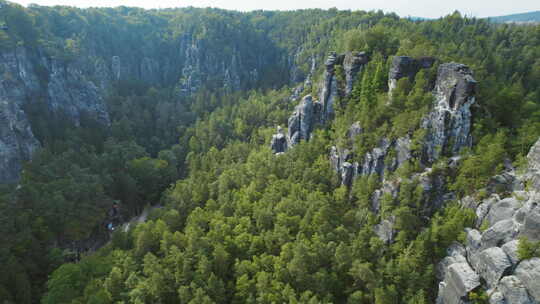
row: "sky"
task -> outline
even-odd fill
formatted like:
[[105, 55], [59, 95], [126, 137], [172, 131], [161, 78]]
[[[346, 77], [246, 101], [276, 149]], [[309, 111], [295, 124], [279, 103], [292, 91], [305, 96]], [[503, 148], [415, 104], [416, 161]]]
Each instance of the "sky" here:
[[381, 9], [386, 12], [394, 12], [403, 17], [410, 16], [418, 17], [435, 18], [449, 14], [456, 10], [468, 16], [483, 17], [505, 15], [540, 10], [540, 0], [410, 0], [262, 0], [144, 0], [10, 0], [23, 5], [32, 3], [49, 6], [54, 5], [65, 5], [83, 7], [100, 7], [105, 6], [112, 7], [121, 5], [147, 8], [161, 8], [194, 6], [195, 7], [215, 7], [234, 10], [247, 11], [260, 9], [271, 10], [290, 10], [306, 8], [321, 8], [326, 9], [334, 7], [339, 9], [362, 10], [376, 10]]

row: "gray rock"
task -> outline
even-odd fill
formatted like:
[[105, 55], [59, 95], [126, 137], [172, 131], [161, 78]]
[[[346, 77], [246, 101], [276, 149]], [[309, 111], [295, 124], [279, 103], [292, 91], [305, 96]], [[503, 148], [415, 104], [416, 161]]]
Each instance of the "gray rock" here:
[[467, 263], [466, 257], [466, 252], [464, 247], [460, 243], [454, 242], [447, 250], [447, 255], [442, 261], [437, 264], [437, 279], [442, 280], [446, 277], [446, 272], [449, 266], [455, 263]]
[[332, 118], [333, 114], [333, 105], [338, 95], [337, 88], [337, 81], [335, 78], [335, 65], [340, 63], [340, 57], [335, 52], [331, 52], [328, 57], [325, 63], [325, 71], [323, 76], [321, 93], [320, 97], [321, 109], [320, 121], [323, 123], [327, 121]]
[[506, 219], [498, 222], [485, 231], [482, 235], [481, 242], [481, 249], [486, 249], [486, 248], [502, 246], [503, 244], [512, 240], [517, 236], [518, 232], [518, 228], [515, 223], [512, 219]]
[[395, 232], [393, 228], [395, 220], [394, 216], [389, 218], [389, 219], [382, 220], [379, 224], [375, 225], [374, 230], [375, 234], [385, 243], [390, 245], [393, 241], [394, 235]]
[[358, 74], [362, 71], [363, 67], [368, 63], [369, 59], [365, 52], [349, 52], [345, 54], [343, 65], [345, 76], [345, 96], [349, 96], [351, 93]]
[[402, 78], [407, 77], [412, 81], [420, 69], [424, 69], [432, 67], [435, 62], [435, 59], [431, 57], [424, 57], [419, 59], [415, 59], [411, 57], [407, 56], [395, 56], [392, 61], [390, 68], [388, 77], [389, 81], [389, 92], [395, 89], [398, 80]]
[[539, 204], [535, 202], [532, 202], [526, 205], [528, 208], [527, 212], [524, 216], [523, 224], [520, 228], [520, 236], [523, 236], [532, 241], [540, 241], [540, 208]]
[[496, 194], [492, 194], [489, 198], [483, 200], [481, 204], [476, 208], [476, 213], [477, 217], [476, 222], [476, 227], [480, 227], [484, 222], [484, 220], [486, 220], [492, 206], [493, 205], [500, 201], [500, 197]]
[[481, 240], [482, 236], [478, 230], [474, 229], [466, 228], [465, 230], [467, 235], [466, 238], [466, 244], [467, 256], [470, 257], [472, 256], [480, 249], [481, 245]]
[[527, 260], [521, 261], [516, 269], [514, 274], [525, 286], [529, 294], [535, 302], [540, 302], [540, 258], [534, 258]]
[[353, 141], [356, 137], [357, 136], [363, 133], [363, 131], [360, 125], [360, 122], [356, 122], [352, 124], [347, 133], [347, 138], [348, 136], [349, 140]]
[[489, 303], [492, 304], [507, 304], [504, 297], [502, 293], [498, 291], [494, 291], [489, 297]]
[[353, 179], [354, 172], [354, 168], [352, 164], [348, 162], [344, 162], [342, 166], [341, 173], [341, 179], [342, 185], [344, 185], [351, 188]]
[[454, 263], [447, 268], [444, 281], [440, 284], [437, 303], [448, 304], [459, 304], [466, 303], [466, 300], [469, 293], [477, 288], [481, 286], [480, 279], [477, 273], [475, 273], [468, 263]]
[[366, 153], [361, 164], [359, 171], [360, 175], [366, 175], [377, 174], [382, 177], [387, 166], [385, 162], [386, 155], [387, 155], [392, 144], [388, 139], [384, 138], [379, 142], [379, 145], [371, 151]]
[[513, 265], [517, 265], [517, 264], [520, 260], [517, 252], [518, 248], [519, 240], [513, 240], [511, 241], [506, 243], [501, 247], [505, 253], [506, 253]]
[[25, 114], [15, 102], [2, 99], [0, 99], [0, 183], [9, 183], [16, 182], [19, 178], [23, 163], [30, 160], [33, 153], [39, 146], [39, 142], [35, 138]]
[[410, 159], [412, 158], [410, 147], [411, 141], [409, 136], [404, 136], [406, 137], [401, 137], [396, 140], [395, 145], [396, 154], [397, 160], [397, 167], [399, 167], [404, 163]]
[[504, 297], [506, 303], [519, 304], [532, 304], [534, 303], [529, 296], [529, 295], [525, 286], [518, 277], [511, 275], [513, 276], [507, 276], [502, 278], [498, 286], [498, 290], [501, 292]]
[[488, 288], [492, 288], [496, 287], [500, 279], [512, 266], [512, 264], [505, 252], [501, 248], [497, 247], [493, 247], [482, 251], [474, 258], [473, 266], [478, 274], [486, 281]]
[[515, 176], [507, 172], [491, 177], [487, 184], [486, 189], [489, 193], [496, 193], [509, 192], [513, 191], [516, 184], [516, 180]]
[[528, 166], [528, 170], [535, 172], [540, 170], [540, 140], [538, 140], [530, 149], [528, 155], [527, 153]]
[[298, 106], [296, 107], [295, 111], [289, 119], [288, 122], [288, 143], [290, 147], [298, 143], [302, 140], [309, 140], [314, 127], [314, 108], [313, 101], [311, 95], [306, 95], [302, 100]]
[[475, 101], [474, 95], [475, 93], [476, 83], [469, 68], [463, 64], [453, 63], [446, 63], [439, 66], [437, 78], [434, 93], [435, 98], [433, 110], [423, 121], [422, 127], [428, 129], [428, 133], [425, 140], [424, 147], [425, 161], [432, 163], [442, 155], [448, 152], [454, 155], [458, 154], [463, 148], [471, 146], [472, 142], [471, 133], [471, 112], [470, 107]]
[[287, 139], [283, 132], [282, 128], [279, 125], [277, 128], [277, 133], [272, 136], [271, 144], [271, 148], [274, 154], [286, 152], [287, 148]]
[[517, 201], [517, 199], [513, 197], [509, 197], [492, 204], [486, 217], [486, 220], [489, 222], [490, 226], [502, 220], [509, 219], [513, 217], [517, 210], [521, 207], [521, 203]]

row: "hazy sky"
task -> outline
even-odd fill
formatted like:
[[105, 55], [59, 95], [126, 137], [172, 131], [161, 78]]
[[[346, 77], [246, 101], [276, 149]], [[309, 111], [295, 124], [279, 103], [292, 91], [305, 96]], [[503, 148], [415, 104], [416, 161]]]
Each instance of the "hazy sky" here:
[[147, 0], [11, 0], [24, 5], [35, 3], [41, 5], [67, 5], [83, 7], [96, 6], [133, 6], [149, 8], [183, 7], [187, 6], [204, 7], [215, 7], [245, 11], [258, 9], [277, 10], [288, 10], [306, 8], [327, 8], [336, 7], [340, 9], [365, 10], [374, 10], [381, 9], [387, 12], [395, 12], [402, 16], [437, 17], [446, 15], [457, 9], [464, 14], [477, 17], [496, 16], [531, 11], [540, 10], [540, 0], [417, 0], [262, 0], [155, 0], [151, 1]]

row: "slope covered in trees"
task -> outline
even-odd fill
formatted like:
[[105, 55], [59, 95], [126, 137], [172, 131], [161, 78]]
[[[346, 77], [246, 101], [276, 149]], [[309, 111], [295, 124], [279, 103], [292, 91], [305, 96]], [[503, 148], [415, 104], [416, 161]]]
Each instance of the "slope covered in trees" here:
[[[393, 92], [393, 102], [388, 104], [387, 71], [393, 55], [434, 56], [441, 62], [457, 61], [469, 65], [478, 81], [473, 132], [474, 146], [457, 168], [449, 169], [441, 163], [433, 166], [459, 198], [485, 186], [489, 177], [500, 172], [502, 159], [520, 160], [540, 135], [540, 26], [493, 25], [489, 21], [463, 18], [457, 13], [436, 21], [412, 21], [380, 13], [310, 10], [290, 12], [261, 12], [243, 13], [205, 9], [162, 10], [45, 8], [36, 6], [26, 9], [11, 5], [2, 15], [11, 28], [0, 36], [1, 47], [8, 50], [18, 45], [93, 66], [98, 57], [120, 56], [130, 62], [151, 53], [174, 60], [176, 39], [188, 31], [208, 55], [229, 61], [233, 55], [269, 68], [257, 84], [246, 79], [236, 91], [205, 83], [190, 95], [181, 94], [182, 73], [150, 81], [134, 73], [134, 79], [111, 83], [106, 99], [111, 125], [107, 127], [88, 118], [74, 128], [68, 119], [30, 102], [26, 107], [34, 131], [43, 147], [25, 167], [19, 186], [2, 188], [0, 231], [0, 298], [8, 303], [306, 303], [432, 303], [437, 294], [436, 264], [453, 241], [464, 239], [461, 231], [475, 220], [474, 212], [451, 203], [431, 217], [425, 217], [432, 201], [422, 193], [419, 181], [411, 176], [418, 171], [413, 162], [394, 173], [405, 180], [396, 199], [383, 199], [383, 215], [369, 211], [370, 197], [380, 183], [376, 176], [358, 178], [350, 190], [342, 186], [327, 157], [331, 146], [344, 141], [347, 128], [358, 120], [364, 132], [354, 145], [358, 156], [373, 148], [379, 138], [419, 134], [420, 121], [430, 107], [433, 71], [422, 71], [413, 79], [403, 78]], [[317, 93], [327, 52], [364, 50], [372, 59], [355, 84], [350, 98], [338, 100], [334, 122], [319, 128], [311, 141], [301, 143], [284, 155], [274, 156], [267, 145], [276, 125], [284, 125], [296, 103], [290, 100], [291, 86], [309, 74], [313, 57], [316, 64], [311, 83], [302, 94]], [[126, 232], [114, 231], [108, 245], [69, 264], [69, 250], [102, 245], [110, 236], [104, 226], [113, 201], [119, 203], [125, 220], [149, 204], [163, 204], [150, 215], [150, 220]], [[393, 244], [385, 244], [372, 229], [386, 215], [394, 216], [398, 233]]]

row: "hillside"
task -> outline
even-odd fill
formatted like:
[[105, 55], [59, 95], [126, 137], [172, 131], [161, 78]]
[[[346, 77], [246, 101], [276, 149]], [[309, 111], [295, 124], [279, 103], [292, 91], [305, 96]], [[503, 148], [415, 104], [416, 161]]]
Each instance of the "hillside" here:
[[[379, 12], [320, 10], [239, 12], [197, 8], [150, 10], [123, 7], [95, 9], [32, 6], [28, 8], [5, 2], [0, 13], [8, 28], [0, 32], [0, 156], [0, 303], [487, 303], [538, 303], [540, 263], [538, 182], [540, 122], [540, 26], [496, 25], [487, 20], [467, 19], [456, 13], [437, 20], [414, 21]], [[118, 228], [134, 218], [142, 218], [127, 229]]]
[[540, 21], [540, 11], [533, 11], [535, 12], [530, 12], [518, 14], [507, 15], [503, 16], [492, 17], [488, 18], [492, 21], [499, 23], [539, 23]]

